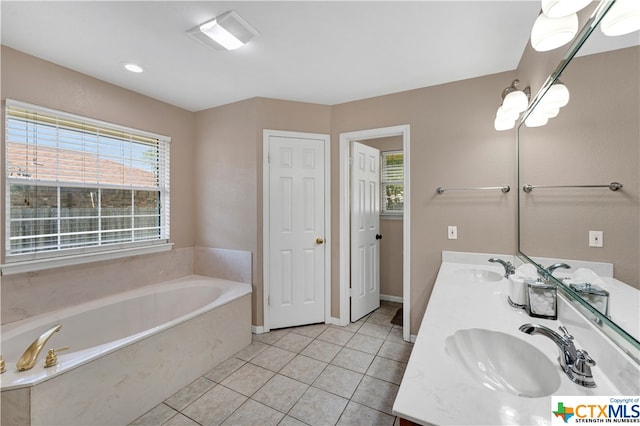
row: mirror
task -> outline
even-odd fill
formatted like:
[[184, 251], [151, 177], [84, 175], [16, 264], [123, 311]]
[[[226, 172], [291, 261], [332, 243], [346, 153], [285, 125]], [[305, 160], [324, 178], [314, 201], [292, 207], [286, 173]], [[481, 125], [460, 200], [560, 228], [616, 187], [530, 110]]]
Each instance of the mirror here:
[[[539, 108], [548, 88], [558, 79], [570, 90], [570, 103], [559, 110], [559, 114], [542, 127], [528, 127], [522, 122], [518, 129], [519, 230], [519, 252], [526, 259], [544, 267], [557, 262], [564, 262], [572, 266], [572, 270], [557, 269], [555, 275], [561, 279], [557, 280], [563, 293], [570, 299], [610, 337], [636, 355], [640, 349], [640, 266], [640, 77], [640, 37], [637, 32], [625, 36], [605, 37], [596, 26], [613, 1], [604, 1], [597, 7], [559, 65], [535, 97], [524, 117]], [[578, 268], [589, 269], [598, 275], [588, 279], [609, 293], [609, 308], [605, 316], [603, 306], [593, 302], [600, 299], [576, 284], [587, 279], [572, 280]], [[608, 188], [612, 182], [622, 183], [622, 188], [614, 191]], [[532, 185], [530, 192], [523, 190], [524, 185]]]

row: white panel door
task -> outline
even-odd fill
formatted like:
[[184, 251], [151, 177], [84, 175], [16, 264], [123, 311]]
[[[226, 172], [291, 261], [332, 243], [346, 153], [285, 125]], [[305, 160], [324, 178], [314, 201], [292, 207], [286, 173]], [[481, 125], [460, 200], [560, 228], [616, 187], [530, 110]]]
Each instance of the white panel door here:
[[269, 158], [269, 328], [280, 328], [321, 322], [325, 321], [325, 209], [324, 196], [325, 172], [324, 139], [285, 137], [270, 135], [268, 144]]
[[380, 209], [379, 176], [380, 154], [377, 149], [353, 141], [351, 155], [352, 160], [351, 173], [351, 322], [356, 321], [380, 306], [379, 270], [380, 242], [381, 237], [379, 223]]

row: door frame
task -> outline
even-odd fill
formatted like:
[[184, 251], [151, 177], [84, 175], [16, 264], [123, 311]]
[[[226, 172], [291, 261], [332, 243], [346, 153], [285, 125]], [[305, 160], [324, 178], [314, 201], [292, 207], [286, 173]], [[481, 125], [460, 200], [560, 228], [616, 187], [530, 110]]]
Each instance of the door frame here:
[[351, 175], [350, 152], [351, 142], [385, 137], [402, 136], [403, 140], [404, 168], [404, 190], [403, 231], [403, 338], [406, 342], [411, 340], [410, 327], [410, 258], [410, 160], [410, 124], [350, 132], [340, 133], [339, 138], [340, 175], [339, 180], [339, 217], [340, 223], [339, 236], [340, 240], [339, 261], [340, 314], [339, 324], [345, 326], [349, 324], [350, 318], [349, 289], [351, 264], [350, 251], [350, 179]]
[[269, 140], [271, 136], [290, 138], [297, 138], [318, 139], [323, 141], [325, 166], [324, 171], [324, 179], [325, 189], [324, 193], [325, 213], [324, 223], [325, 227], [324, 243], [325, 247], [324, 257], [325, 269], [325, 277], [324, 281], [325, 293], [324, 303], [325, 307], [325, 324], [330, 317], [331, 307], [331, 246], [330, 242], [331, 230], [331, 201], [330, 180], [331, 176], [330, 153], [330, 134], [324, 134], [308, 133], [263, 129], [263, 189], [262, 193], [263, 227], [263, 325], [263, 332], [270, 332], [269, 315], [270, 278], [270, 213], [269, 209], [270, 187]]

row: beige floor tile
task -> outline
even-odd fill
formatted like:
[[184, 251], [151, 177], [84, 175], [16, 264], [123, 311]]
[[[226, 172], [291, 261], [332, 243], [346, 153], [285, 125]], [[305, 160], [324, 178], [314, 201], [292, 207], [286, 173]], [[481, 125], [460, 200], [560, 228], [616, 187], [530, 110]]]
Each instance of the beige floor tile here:
[[394, 316], [390, 314], [386, 314], [379, 312], [373, 312], [367, 321], [367, 323], [377, 324], [383, 326], [390, 327], [392, 326], [391, 321], [392, 317]]
[[199, 423], [191, 419], [180, 413], [178, 413], [167, 422], [162, 425], [163, 426], [199, 426]]
[[183, 410], [187, 406], [215, 386], [215, 383], [203, 377], [198, 378], [198, 379], [182, 389], [164, 401], [167, 405], [179, 411]]
[[273, 376], [274, 372], [250, 363], [247, 363], [232, 374], [229, 377], [222, 381], [221, 385], [225, 386], [235, 391], [247, 396], [251, 396]]
[[172, 417], [176, 415], [177, 411], [168, 406], [163, 403], [161, 403], [137, 419], [130, 423], [131, 426], [154, 426], [162, 424], [165, 422], [169, 421]]
[[[271, 346], [256, 356], [251, 361], [251, 363], [257, 365], [275, 372], [277, 372], [288, 363], [296, 356], [296, 353], [277, 347]], [[286, 335], [283, 339], [287, 337]]]
[[400, 327], [396, 327], [394, 326], [387, 337], [386, 340], [398, 343], [405, 343], [404, 339], [403, 338], [403, 329]]
[[307, 391], [294, 406], [288, 414], [296, 419], [313, 426], [323, 426], [336, 424], [343, 411], [347, 404], [348, 400], [325, 391], [312, 387], [310, 387]]
[[311, 325], [296, 327], [291, 329], [291, 332], [313, 338], [315, 338], [323, 332], [328, 326], [325, 324], [313, 324]]
[[204, 377], [217, 383], [219, 383], [247, 362], [237, 358], [231, 357], [220, 364], [207, 373]]
[[399, 386], [391, 383], [368, 376], [364, 376], [360, 384], [356, 390], [351, 400], [391, 415], [393, 404], [399, 388]]
[[279, 373], [304, 383], [311, 384], [322, 372], [328, 364], [325, 362], [321, 361], [302, 355], [297, 355], [293, 360], [282, 369], [281, 369]]
[[284, 414], [253, 400], [249, 399], [229, 417], [223, 422], [223, 426], [245, 426], [252, 425], [269, 426], [271, 425], [276, 426], [284, 416]]
[[269, 332], [265, 333], [257, 334], [253, 334], [253, 341], [257, 341], [271, 345], [281, 338], [289, 333], [289, 329], [281, 329], [277, 330], [273, 330]]
[[385, 341], [382, 346], [377, 355], [380, 356], [397, 361], [404, 362], [408, 362], [413, 346], [412, 344], [403, 342], [404, 343], [398, 343], [389, 341]]
[[278, 426], [306, 426], [307, 424], [289, 416], [285, 416]]
[[363, 320], [359, 320], [356, 322], [351, 322], [347, 325], [345, 326], [341, 326], [333, 325], [330, 327], [334, 327], [342, 330], [349, 331], [354, 333], [366, 322]]
[[292, 332], [283, 337], [276, 342], [274, 346], [296, 353], [298, 353], [304, 349], [307, 345], [313, 341], [313, 338], [295, 333]]
[[389, 415], [357, 403], [350, 400], [337, 425], [344, 426], [394, 426], [395, 417]]
[[400, 385], [407, 364], [382, 357], [375, 357], [366, 373], [367, 375], [399, 385]]
[[183, 414], [203, 425], [219, 425], [230, 415], [248, 399], [246, 397], [238, 393], [223, 386], [218, 385], [206, 393], [200, 398], [183, 410]]
[[327, 363], [331, 361], [337, 354], [341, 350], [341, 346], [339, 345], [318, 340], [313, 340], [301, 353], [301, 354]]
[[329, 365], [315, 381], [312, 386], [332, 393], [348, 399], [351, 397], [358, 386], [364, 374], [362, 374], [336, 366]]
[[266, 349], [270, 345], [257, 341], [253, 341], [253, 342], [234, 355], [235, 357], [245, 361], [249, 361], [258, 354]]
[[387, 326], [383, 326], [367, 322], [358, 330], [357, 334], [362, 334], [381, 339], [385, 339], [388, 335], [391, 329], [391, 325]]
[[300, 398], [305, 392], [308, 389], [309, 385], [279, 374], [275, 374], [259, 391], [254, 394], [252, 398], [272, 408], [284, 413], [288, 412], [291, 408]]
[[358, 333], [356, 333], [345, 346], [349, 348], [354, 349], [375, 355], [378, 351], [384, 342], [384, 340], [379, 338], [373, 337]]
[[339, 328], [333, 327], [329, 327], [317, 337], [319, 338], [317, 339], [327, 342], [343, 346], [353, 337], [354, 333]]
[[360, 373], [365, 373], [369, 367], [374, 358], [374, 355], [345, 347], [336, 356], [332, 361], [331, 364], [351, 370]]

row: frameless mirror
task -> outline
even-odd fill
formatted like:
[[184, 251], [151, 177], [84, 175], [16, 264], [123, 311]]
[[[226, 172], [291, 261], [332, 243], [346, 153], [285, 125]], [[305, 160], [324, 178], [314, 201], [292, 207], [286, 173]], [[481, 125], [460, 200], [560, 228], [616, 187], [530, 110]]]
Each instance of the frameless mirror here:
[[526, 259], [544, 267], [557, 262], [569, 263], [571, 270], [558, 269], [555, 274], [563, 293], [569, 298], [610, 337], [635, 354], [640, 351], [640, 125], [640, 36], [638, 32], [618, 37], [605, 37], [597, 24], [613, 1], [602, 1], [561, 62], [532, 101], [532, 106], [525, 115], [541, 110], [549, 87], [559, 79], [570, 90], [570, 102], [543, 127], [529, 127], [522, 122], [518, 129], [519, 229], [519, 251]]

